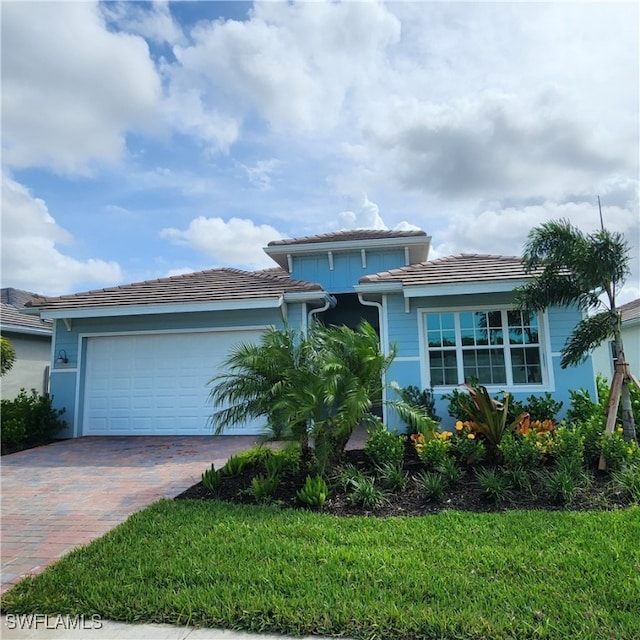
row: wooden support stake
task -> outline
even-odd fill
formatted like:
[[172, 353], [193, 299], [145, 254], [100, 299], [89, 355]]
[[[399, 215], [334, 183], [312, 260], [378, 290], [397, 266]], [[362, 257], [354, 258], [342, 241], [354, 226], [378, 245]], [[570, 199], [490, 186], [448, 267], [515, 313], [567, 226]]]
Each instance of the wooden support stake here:
[[[622, 386], [625, 380], [625, 370], [624, 363], [617, 363], [610, 390], [607, 408], [607, 420], [605, 432], [609, 437], [613, 433], [619, 404], [621, 396]], [[599, 460], [598, 469], [602, 471], [606, 470], [606, 461], [602, 453]]]

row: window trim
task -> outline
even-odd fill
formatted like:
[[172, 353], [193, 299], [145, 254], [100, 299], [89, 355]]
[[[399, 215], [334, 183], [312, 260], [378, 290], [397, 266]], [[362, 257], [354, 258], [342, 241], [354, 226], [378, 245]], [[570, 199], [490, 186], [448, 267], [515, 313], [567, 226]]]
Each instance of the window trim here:
[[[537, 313], [538, 327], [538, 335], [542, 382], [538, 384], [488, 384], [484, 385], [492, 393], [504, 390], [516, 393], [538, 393], [554, 390], [553, 362], [550, 344], [548, 313], [544, 312]], [[464, 305], [431, 308], [421, 307], [417, 309], [419, 336], [419, 348], [421, 372], [423, 388], [431, 388], [431, 382], [429, 350], [427, 339], [426, 315], [436, 313], [457, 313], [484, 311], [517, 311], [515, 305], [499, 304], [474, 305], [470, 306]], [[462, 345], [459, 341], [459, 315], [456, 321], [456, 344], [455, 351], [457, 355], [458, 378], [459, 380], [462, 365]], [[451, 393], [455, 389], [459, 387], [461, 383], [453, 385], [440, 385], [433, 387], [435, 392], [439, 394]], [[509, 374], [512, 379], [511, 360], [511, 350], [508, 343], [499, 346], [505, 350], [505, 367], [509, 362]]]

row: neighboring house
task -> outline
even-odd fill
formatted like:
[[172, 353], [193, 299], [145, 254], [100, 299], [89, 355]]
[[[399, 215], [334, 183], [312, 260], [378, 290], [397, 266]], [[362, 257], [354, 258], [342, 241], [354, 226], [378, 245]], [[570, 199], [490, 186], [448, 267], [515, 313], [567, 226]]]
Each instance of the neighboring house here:
[[51, 357], [52, 321], [22, 314], [20, 310], [36, 294], [11, 288], [3, 288], [1, 292], [0, 333], [8, 338], [15, 350], [16, 358], [14, 365], [0, 380], [0, 396], [5, 399], [14, 399], [22, 388], [28, 391], [34, 389], [41, 393], [48, 391], [49, 369]]
[[[220, 365], [235, 343], [258, 340], [266, 327], [274, 325], [305, 329], [315, 317], [326, 323], [354, 326], [364, 318], [378, 329], [385, 352], [395, 343], [398, 353], [385, 381], [434, 388], [439, 415], [447, 416], [445, 395], [472, 376], [494, 391], [509, 390], [518, 398], [549, 391], [568, 407], [569, 389], [582, 387], [595, 391], [591, 361], [570, 370], [560, 369], [560, 349], [582, 314], [573, 309], [554, 309], [529, 316], [513, 309], [513, 288], [527, 280], [519, 257], [459, 255], [428, 262], [430, 239], [423, 231], [389, 231], [357, 230], [272, 242], [264, 249], [279, 267], [253, 272], [217, 269], [55, 298], [37, 298], [32, 311], [55, 322], [53, 353], [65, 352], [68, 362], [52, 362], [51, 388], [57, 406], [66, 408], [69, 427], [64, 436], [209, 434], [208, 381], [220, 371]], [[256, 434], [262, 430], [262, 420], [237, 428], [236, 433]]]
[[[626, 360], [629, 364], [631, 371], [636, 377], [640, 377], [640, 298], [619, 307], [622, 325], [622, 335]], [[609, 341], [596, 348], [592, 354], [594, 370], [611, 381], [613, 376], [615, 355], [613, 342]]]

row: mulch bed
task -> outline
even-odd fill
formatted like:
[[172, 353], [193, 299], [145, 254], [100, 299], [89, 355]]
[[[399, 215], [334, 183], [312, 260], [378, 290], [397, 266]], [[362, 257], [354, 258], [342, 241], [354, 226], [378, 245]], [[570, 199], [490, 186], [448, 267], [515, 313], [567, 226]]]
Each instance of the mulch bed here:
[[[392, 516], [418, 516], [437, 513], [445, 509], [478, 512], [499, 512], [518, 509], [533, 509], [553, 511], [564, 510], [609, 510], [627, 507], [629, 503], [622, 495], [612, 491], [608, 485], [609, 479], [606, 474], [595, 474], [588, 490], [580, 492], [568, 507], [541, 497], [519, 492], [497, 505], [487, 500], [478, 484], [473, 470], [469, 468], [457, 486], [445, 489], [442, 500], [437, 502], [427, 501], [423, 491], [411, 480], [411, 476], [419, 472], [423, 467], [412, 446], [408, 444], [405, 450], [404, 468], [410, 478], [405, 491], [390, 493], [384, 505], [374, 510], [368, 510], [349, 503], [347, 494], [338, 487], [331, 487], [330, 494], [321, 512], [344, 517], [361, 516], [387, 517]], [[264, 473], [263, 468], [249, 465], [241, 475], [230, 477], [224, 475], [221, 487], [214, 495], [199, 482], [176, 497], [175, 500], [219, 500], [238, 503], [255, 504], [252, 496], [247, 493], [252, 478], [258, 473]], [[308, 473], [304, 471], [297, 474], [284, 475], [273, 495], [271, 503], [287, 508], [306, 508], [296, 499], [296, 493], [303, 484]], [[345, 451], [344, 461], [366, 471], [371, 471], [371, 465], [362, 448]]]

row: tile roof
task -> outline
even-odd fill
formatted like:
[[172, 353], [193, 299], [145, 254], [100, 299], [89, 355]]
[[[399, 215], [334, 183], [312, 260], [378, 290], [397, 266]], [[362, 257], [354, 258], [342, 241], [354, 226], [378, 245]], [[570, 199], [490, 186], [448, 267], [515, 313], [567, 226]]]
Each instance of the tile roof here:
[[44, 321], [37, 317], [22, 314], [16, 306], [2, 302], [0, 305], [0, 326], [3, 331], [14, 331], [19, 333], [23, 330], [34, 330], [50, 333], [52, 332], [52, 325], [51, 321]]
[[621, 318], [623, 323], [633, 320], [640, 319], [640, 298], [622, 305], [618, 308], [621, 313]]
[[268, 247], [292, 245], [335, 242], [346, 241], [372, 240], [394, 238], [425, 237], [426, 233], [421, 230], [395, 230], [397, 231], [383, 230], [357, 229], [355, 230], [346, 230], [290, 239], [275, 240], [268, 243]]
[[12, 306], [18, 308], [24, 307], [30, 299], [37, 295], [31, 292], [10, 287], [0, 289], [1, 302]]
[[450, 256], [405, 267], [365, 276], [359, 279], [359, 284], [370, 284], [380, 282], [401, 282], [403, 286], [419, 286], [439, 284], [448, 284], [511, 279], [521, 279], [526, 277], [521, 258], [509, 256], [474, 254], [461, 254], [454, 256]]
[[223, 301], [278, 297], [287, 292], [302, 292], [323, 291], [319, 284], [293, 280], [278, 273], [260, 272], [250, 272], [229, 268], [220, 268], [97, 290], [57, 297], [36, 297], [29, 306], [47, 309], [69, 309], [76, 308], [109, 307], [166, 303], [185, 303]]

